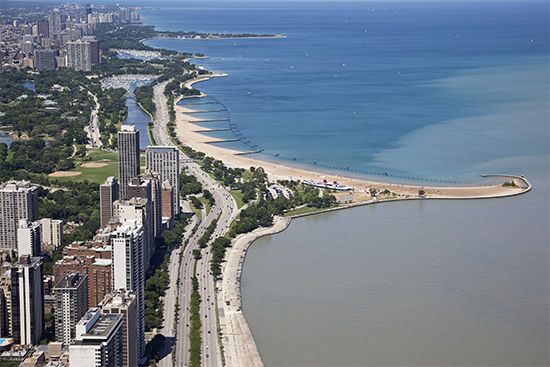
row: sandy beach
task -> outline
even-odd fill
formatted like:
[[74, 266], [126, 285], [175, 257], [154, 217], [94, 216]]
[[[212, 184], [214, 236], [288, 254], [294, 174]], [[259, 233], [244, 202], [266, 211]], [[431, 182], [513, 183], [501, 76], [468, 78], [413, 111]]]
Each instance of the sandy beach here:
[[[239, 152], [221, 147], [210, 143], [221, 140], [202, 134], [209, 129], [200, 124], [201, 118], [190, 114], [195, 110], [180, 106], [175, 103], [176, 117], [176, 133], [179, 140], [192, 148], [222, 161], [230, 167], [238, 168], [263, 167], [270, 180], [309, 180], [320, 181], [326, 178], [329, 182], [336, 181], [342, 184], [353, 187], [356, 194], [365, 193], [370, 189], [375, 189], [382, 191], [387, 189], [397, 196], [409, 197], [418, 195], [418, 190], [425, 190], [425, 198], [456, 199], [485, 198], [505, 197], [523, 193], [531, 189], [528, 181], [518, 176], [503, 175], [501, 183], [491, 185], [469, 186], [447, 186], [407, 185], [383, 182], [347, 177], [330, 173], [294, 167], [282, 164], [260, 160], [249, 155], [243, 155]], [[187, 82], [186, 86], [190, 88], [196, 83], [208, 80], [210, 76], [201, 76]], [[518, 186], [501, 186], [506, 181], [513, 181]]]

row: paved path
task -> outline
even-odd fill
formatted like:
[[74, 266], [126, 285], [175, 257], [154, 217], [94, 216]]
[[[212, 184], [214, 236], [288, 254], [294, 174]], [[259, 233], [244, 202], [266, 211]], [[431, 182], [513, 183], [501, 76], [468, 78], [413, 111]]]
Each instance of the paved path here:
[[237, 237], [234, 241], [232, 247], [226, 254], [226, 262], [223, 270], [222, 291], [219, 298], [218, 304], [222, 311], [223, 316], [220, 320], [221, 330], [224, 336], [223, 340], [226, 362], [226, 366], [231, 367], [255, 367], [264, 366], [255, 343], [251, 332], [246, 321], [241, 308], [241, 300], [240, 283], [242, 268], [247, 250], [252, 243], [260, 237], [280, 232], [287, 228], [291, 219], [280, 217], [275, 217], [273, 227], [261, 228], [251, 232]]

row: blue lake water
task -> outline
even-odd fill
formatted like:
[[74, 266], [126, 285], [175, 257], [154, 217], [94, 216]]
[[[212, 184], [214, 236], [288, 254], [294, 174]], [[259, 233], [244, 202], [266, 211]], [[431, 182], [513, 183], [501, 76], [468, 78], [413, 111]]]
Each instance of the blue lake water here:
[[8, 145], [13, 141], [9, 135], [8, 133], [0, 132], [0, 143], [4, 143]]
[[[549, 11], [547, 2], [314, 2], [308, 3], [234, 2], [171, 4], [155, 3], [159, 8], [143, 12], [144, 23], [170, 30], [282, 33], [289, 37], [282, 39], [195, 41], [156, 39], [146, 41], [150, 45], [207, 54], [209, 58], [196, 61], [213, 70], [226, 72], [230, 76], [199, 84], [201, 90], [226, 107], [241, 136], [264, 149], [263, 158], [315, 162], [332, 167], [349, 167], [358, 171], [437, 180], [476, 181], [480, 174], [494, 172], [525, 174], [536, 187], [529, 195], [509, 199], [453, 202], [423, 202], [388, 204], [296, 220], [287, 232], [255, 242], [248, 255], [243, 275], [243, 308], [266, 366], [340, 365], [497, 366], [549, 365], [549, 171]], [[227, 145], [240, 150], [248, 148], [241, 143]], [[221, 121], [208, 127], [228, 126]]]
[[146, 84], [151, 82], [142, 82], [138, 83], [133, 83], [130, 89], [129, 94], [126, 99], [126, 106], [128, 110], [127, 118], [125, 119], [125, 123], [133, 125], [139, 130], [140, 134], [140, 149], [144, 150], [147, 146], [151, 144], [148, 133], [148, 125], [151, 120], [150, 116], [142, 110], [140, 106], [137, 103], [133, 94], [136, 87]]

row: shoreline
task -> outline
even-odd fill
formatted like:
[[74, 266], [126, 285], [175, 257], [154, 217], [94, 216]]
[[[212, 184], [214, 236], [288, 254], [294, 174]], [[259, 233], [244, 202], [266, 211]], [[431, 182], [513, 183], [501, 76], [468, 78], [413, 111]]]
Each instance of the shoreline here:
[[[286, 230], [291, 224], [293, 219], [363, 206], [394, 202], [426, 200], [471, 200], [488, 199], [492, 197], [480, 198], [476, 197], [450, 198], [417, 198], [395, 198], [384, 200], [372, 200], [364, 202], [353, 203], [308, 213], [299, 214], [286, 217], [276, 216], [271, 227], [261, 227], [251, 232], [239, 235], [234, 240], [232, 246], [228, 248], [226, 258], [222, 268], [222, 275], [220, 295], [217, 300], [217, 304], [220, 322], [220, 330], [227, 366], [259, 367], [264, 365], [251, 330], [242, 309], [242, 302], [241, 281], [244, 264], [249, 249], [260, 238], [277, 234]], [[521, 177], [528, 187], [523, 191], [508, 196], [514, 196], [521, 195], [531, 190], [532, 186], [528, 180]], [[497, 175], [507, 177], [519, 177], [510, 175]]]
[[[200, 125], [201, 119], [190, 114], [195, 111], [189, 108], [177, 105], [180, 100], [188, 98], [200, 98], [208, 95], [202, 92], [199, 96], [183, 97], [175, 101], [176, 121], [175, 131], [178, 139], [181, 143], [216, 159], [222, 160], [229, 167], [248, 169], [252, 166], [263, 168], [271, 181], [295, 179], [293, 180], [309, 180], [318, 181], [324, 179], [330, 181], [335, 181], [354, 188], [352, 201], [366, 201], [371, 188], [380, 191], [389, 190], [393, 196], [401, 198], [419, 197], [419, 190], [423, 190], [426, 194], [422, 198], [467, 199], [491, 198], [504, 197], [524, 193], [530, 190], [530, 185], [527, 180], [519, 176], [507, 175], [495, 175], [511, 178], [517, 187], [508, 187], [502, 186], [503, 181], [497, 184], [462, 186], [434, 186], [426, 184], [404, 184], [376, 181], [369, 179], [348, 177], [333, 173], [297, 167], [250, 157], [242, 152], [229, 149], [210, 143], [225, 140], [204, 135], [210, 129]], [[186, 88], [192, 88], [194, 84], [206, 81], [213, 77], [226, 76], [226, 74], [221, 73], [210, 75], [202, 75], [185, 83]]]
[[[417, 200], [468, 200], [501, 198], [525, 194], [532, 189], [532, 185], [525, 177], [507, 174], [488, 174], [481, 177], [503, 178], [503, 182], [512, 181], [516, 186], [509, 187], [498, 184], [479, 186], [432, 186], [390, 183], [345, 177], [333, 174], [292, 167], [248, 157], [240, 152], [217, 146], [211, 142], [224, 140], [202, 134], [214, 129], [202, 127], [197, 122], [198, 118], [189, 114], [192, 109], [176, 105], [181, 100], [187, 98], [197, 98], [206, 97], [202, 91], [200, 96], [183, 97], [173, 102], [176, 113], [176, 125], [175, 130], [177, 138], [181, 143], [222, 161], [229, 167], [249, 168], [252, 166], [263, 167], [271, 181], [282, 179], [309, 179], [318, 180], [320, 177], [338, 181], [354, 188], [354, 193], [359, 193], [353, 198], [359, 200], [336, 207], [285, 217], [275, 217], [273, 226], [259, 228], [251, 232], [237, 236], [228, 250], [222, 270], [220, 295], [217, 301], [221, 338], [227, 366], [236, 366], [251, 367], [264, 366], [261, 356], [242, 309], [241, 279], [245, 258], [250, 247], [258, 238], [279, 233], [287, 229], [294, 218], [308, 216], [356, 207], [389, 202]], [[202, 75], [185, 83], [186, 88], [192, 88], [194, 84], [206, 81], [213, 77], [226, 76], [226, 74]], [[388, 189], [392, 192], [392, 196], [367, 198], [366, 193], [372, 188], [379, 190]], [[425, 190], [425, 196], [419, 196], [419, 190]]]
[[233, 40], [256, 39], [284, 39], [289, 38], [283, 34], [277, 34], [275, 35], [253, 36], [229, 37], [196, 37], [174, 36], [165, 36], [161, 35], [153, 37], [154, 38], [170, 39], [183, 40], [196, 40], [200, 41], [207, 40], [205, 41], [228, 40]]
[[264, 365], [251, 331], [242, 310], [241, 283], [242, 270], [247, 252], [251, 245], [258, 239], [262, 237], [282, 232], [291, 224], [291, 218], [275, 217], [273, 226], [259, 228], [251, 232], [236, 237], [226, 256], [226, 260], [223, 264], [222, 272], [223, 276], [221, 282], [222, 284], [217, 306], [219, 311], [220, 329], [225, 356], [226, 366], [247, 367], [258, 367]]

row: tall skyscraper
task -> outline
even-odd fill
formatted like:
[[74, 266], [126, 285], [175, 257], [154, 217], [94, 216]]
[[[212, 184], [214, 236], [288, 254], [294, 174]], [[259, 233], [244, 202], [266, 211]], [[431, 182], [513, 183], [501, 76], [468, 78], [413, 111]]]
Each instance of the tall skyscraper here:
[[62, 220], [57, 220], [49, 218], [43, 218], [40, 220], [41, 226], [41, 244], [51, 249], [55, 249], [62, 245], [64, 237], [63, 232], [64, 228]]
[[103, 184], [100, 185], [100, 223], [102, 228], [108, 225], [109, 221], [113, 214], [113, 205], [114, 201], [118, 200], [119, 194], [119, 187], [117, 178], [113, 176], [109, 176]]
[[16, 263], [12, 265], [11, 272], [11, 302], [12, 316], [11, 314], [13, 338], [15, 343], [25, 345], [35, 345], [40, 341], [44, 327], [44, 307], [43, 280], [42, 259], [39, 257], [32, 257], [25, 255], [20, 257]]
[[35, 64], [35, 68], [40, 71], [45, 70], [56, 70], [56, 54], [54, 50], [48, 49], [39, 49], [34, 51]]
[[120, 200], [114, 203], [116, 216], [121, 225], [135, 224], [143, 226], [143, 262], [144, 270], [147, 271], [149, 267], [150, 260], [152, 255], [151, 250], [152, 247], [151, 242], [155, 243], [152, 229], [153, 223], [153, 216], [151, 206], [148, 199], [140, 197], [133, 197], [127, 200]]
[[113, 267], [113, 289], [120, 290], [132, 291], [136, 294], [138, 310], [138, 321], [137, 325], [139, 338], [138, 341], [138, 359], [144, 355], [145, 351], [145, 345], [143, 336], [145, 331], [144, 314], [144, 280], [143, 251], [144, 237], [143, 226], [134, 224], [126, 224], [120, 226], [112, 235], [111, 241], [113, 254], [112, 253]]
[[49, 25], [48, 20], [44, 19], [45, 20], [38, 20], [37, 23], [37, 30], [38, 36], [43, 37], [48, 37], [50, 36], [49, 29]]
[[179, 201], [179, 178], [181, 170], [180, 171], [179, 151], [176, 147], [170, 146], [148, 146], [146, 150], [146, 170], [149, 172], [153, 172], [159, 175], [161, 183], [168, 181], [173, 189], [172, 193], [173, 197], [172, 202], [174, 216], [180, 213]]
[[138, 333], [138, 309], [136, 296], [134, 293], [121, 290], [111, 295], [106, 296], [102, 303], [101, 308], [103, 314], [121, 314], [123, 318], [122, 337], [122, 362], [121, 366], [128, 367], [138, 366], [139, 352], [138, 347], [140, 343], [139, 339], [144, 336]]
[[83, 40], [90, 43], [90, 45], [91, 61], [92, 65], [100, 63], [100, 54], [99, 43], [98, 39], [94, 36], [85, 36], [81, 38]]
[[58, 342], [63, 342], [67, 345], [71, 343], [75, 337], [75, 328], [77, 323], [82, 317], [88, 309], [88, 299], [87, 276], [76, 273], [72, 273], [65, 276], [54, 286], [53, 291], [56, 299], [55, 312], [55, 337]]
[[74, 342], [69, 347], [69, 358], [71, 366], [86, 367], [113, 367], [122, 365], [122, 329], [123, 323], [122, 316], [117, 314], [101, 314], [100, 310], [96, 308], [89, 309], [76, 325], [76, 334]]
[[82, 40], [76, 40], [67, 42], [67, 67], [73, 69], [81, 71], [90, 71], [92, 63], [91, 60], [91, 47], [90, 43]]
[[63, 17], [58, 10], [54, 10], [48, 17], [47, 22], [48, 20], [49, 30], [49, 35], [55, 35], [61, 33], [61, 32], [64, 28], [63, 19]]
[[40, 221], [30, 222], [25, 219], [21, 219], [18, 224], [17, 233], [17, 250], [18, 256], [28, 255], [32, 257], [40, 256], [41, 252], [41, 226]]
[[36, 188], [26, 181], [10, 181], [0, 186], [0, 249], [16, 249], [17, 245], [17, 227], [20, 219], [25, 219], [31, 222], [36, 220], [37, 214], [37, 203], [38, 197]]
[[128, 198], [143, 198], [147, 200], [147, 212], [151, 214], [147, 218], [146, 232], [147, 240], [147, 246], [144, 252], [145, 269], [148, 269], [151, 257], [153, 256], [156, 246], [156, 241], [162, 234], [162, 215], [161, 210], [162, 206], [161, 199], [161, 186], [157, 175], [147, 174], [131, 179], [130, 181], [127, 194]]
[[134, 125], [122, 125], [121, 129], [118, 133], [119, 167], [119, 181], [120, 193], [119, 198], [123, 199], [127, 199], [127, 190], [129, 181], [133, 178], [138, 176], [140, 172], [140, 157], [139, 136], [139, 132]]

